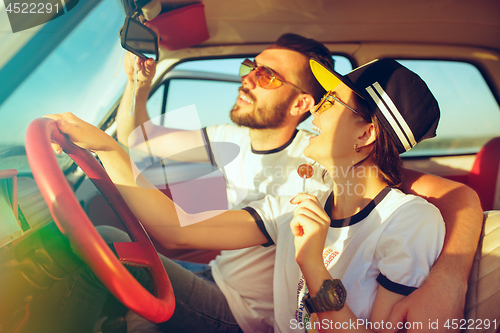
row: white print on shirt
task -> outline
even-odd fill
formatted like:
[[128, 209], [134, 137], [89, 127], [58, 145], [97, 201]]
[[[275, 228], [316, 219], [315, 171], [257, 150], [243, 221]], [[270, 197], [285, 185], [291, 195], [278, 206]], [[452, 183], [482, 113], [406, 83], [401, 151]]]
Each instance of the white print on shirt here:
[[[308, 291], [304, 276], [302, 274], [298, 284], [297, 291], [297, 309], [295, 315], [297, 322], [303, 322], [306, 332], [311, 333], [321, 333], [323, 330], [316, 330], [314, 327], [318, 325], [312, 325], [313, 322], [320, 322], [316, 313], [314, 313], [310, 316], [307, 312], [304, 305], [302, 299]], [[325, 246], [323, 253], [323, 261], [326, 268], [329, 269], [334, 261], [340, 253], [338, 251], [334, 251], [326, 247]]]

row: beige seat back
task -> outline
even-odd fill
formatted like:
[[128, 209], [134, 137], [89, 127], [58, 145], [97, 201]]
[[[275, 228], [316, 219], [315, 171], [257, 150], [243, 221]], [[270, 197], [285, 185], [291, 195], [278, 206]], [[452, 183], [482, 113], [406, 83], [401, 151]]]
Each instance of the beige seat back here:
[[[464, 326], [471, 324], [471, 329], [465, 332], [500, 332], [500, 230], [500, 211], [489, 211], [484, 213], [484, 223], [480, 242], [477, 250], [469, 280], [469, 286], [465, 309], [465, 318], [467, 321]], [[490, 322], [490, 328], [486, 329], [485, 321], [487, 318]], [[494, 321], [496, 318], [496, 329]]]

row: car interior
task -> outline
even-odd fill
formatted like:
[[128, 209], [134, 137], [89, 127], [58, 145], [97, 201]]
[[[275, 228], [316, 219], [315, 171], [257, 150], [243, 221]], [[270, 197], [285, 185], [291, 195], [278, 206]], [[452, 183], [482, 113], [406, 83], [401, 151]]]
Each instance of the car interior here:
[[[475, 323], [488, 321], [491, 325], [482, 325], [480, 331], [500, 333], [500, 22], [500, 2], [492, 0], [477, 2], [470, 1], [426, 0], [416, 2], [355, 0], [343, 2], [321, 0], [213, 1], [172, 0], [66, 0], [64, 13], [51, 18], [45, 23], [29, 22], [23, 31], [14, 31], [14, 8], [4, 3], [0, 7], [0, 69], [0, 236], [0, 333], [31, 333], [24, 329], [30, 315], [30, 303], [56, 282], [82, 265], [88, 265], [115, 296], [134, 288], [137, 297], [125, 306], [132, 310], [126, 332], [155, 332], [150, 323], [158, 320], [158, 313], [168, 318], [174, 301], [169, 283], [156, 251], [170, 258], [200, 263], [209, 263], [220, 252], [212, 250], [169, 250], [149, 237], [123, 200], [92, 153], [75, 147], [44, 114], [72, 112], [116, 138], [116, 113], [126, 80], [122, 65], [125, 49], [139, 56], [157, 59], [157, 70], [147, 105], [152, 123], [180, 129], [199, 129], [215, 124], [230, 123], [229, 112], [237, 97], [237, 90], [241, 83], [237, 68], [244, 59], [254, 57], [285, 33], [296, 33], [324, 43], [333, 55], [337, 72], [344, 74], [374, 59], [394, 58], [421, 76], [438, 100], [441, 114], [437, 137], [425, 141], [402, 156], [405, 167], [439, 176], [468, 185], [478, 194], [484, 213], [483, 230], [470, 276], [462, 330], [476, 332]], [[129, 149], [131, 159], [146, 178], [188, 212], [199, 212], [214, 208], [227, 209], [226, 186], [222, 171], [209, 164], [180, 162], [175, 158], [167, 159]], [[94, 228], [101, 225], [111, 225], [126, 231], [132, 236], [133, 243], [116, 243], [118, 260]], [[159, 287], [155, 296], [148, 293], [126, 270], [122, 263], [142, 264], [151, 271]], [[105, 328], [107, 317], [96, 323], [95, 332], [123, 332], [118, 328]], [[65, 147], [65, 154], [55, 156], [50, 142], [57, 142]], [[298, 127], [311, 131], [311, 118]]]

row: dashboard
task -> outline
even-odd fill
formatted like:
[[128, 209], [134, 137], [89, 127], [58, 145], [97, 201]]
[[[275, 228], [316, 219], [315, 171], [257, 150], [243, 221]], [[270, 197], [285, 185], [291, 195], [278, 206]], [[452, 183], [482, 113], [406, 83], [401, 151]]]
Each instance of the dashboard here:
[[17, 198], [17, 171], [13, 169], [9, 169], [7, 170], [0, 170], [0, 214], [1, 218], [0, 229], [0, 248], [23, 235], [23, 227], [20, 222]]
[[18, 177], [18, 173], [15, 169], [0, 170], [0, 300], [0, 332], [13, 332], [22, 328], [29, 315], [30, 309], [30, 302], [39, 295], [45, 292], [49, 292], [51, 286], [58, 280], [75, 270], [83, 264], [76, 254], [72, 250], [67, 240], [61, 233], [53, 221], [48, 208], [34, 180], [29, 177]]

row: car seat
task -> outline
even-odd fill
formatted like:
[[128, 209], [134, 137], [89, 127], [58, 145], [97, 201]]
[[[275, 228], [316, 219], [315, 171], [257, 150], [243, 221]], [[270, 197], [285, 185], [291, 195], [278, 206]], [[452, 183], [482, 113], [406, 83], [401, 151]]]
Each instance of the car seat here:
[[[484, 213], [484, 222], [480, 240], [469, 279], [469, 283], [466, 300], [465, 310], [466, 328], [465, 332], [477, 332], [500, 333], [500, 230], [500, 211], [490, 211]], [[486, 330], [485, 319], [489, 319], [490, 327]]]
[[477, 154], [471, 171], [469, 175], [467, 185], [476, 191], [480, 199], [483, 211], [487, 211], [495, 209], [500, 209], [500, 188], [499, 177], [498, 177], [500, 169], [500, 137], [495, 137], [485, 144]]

